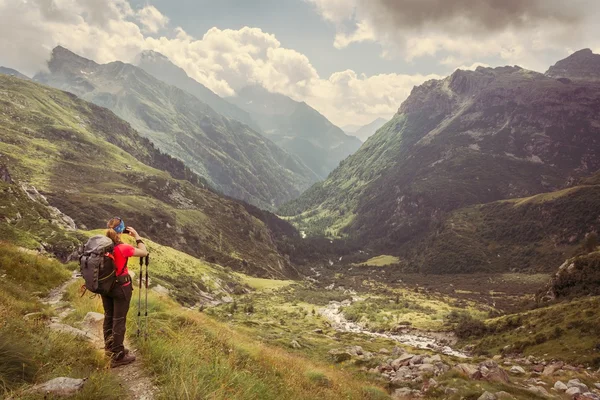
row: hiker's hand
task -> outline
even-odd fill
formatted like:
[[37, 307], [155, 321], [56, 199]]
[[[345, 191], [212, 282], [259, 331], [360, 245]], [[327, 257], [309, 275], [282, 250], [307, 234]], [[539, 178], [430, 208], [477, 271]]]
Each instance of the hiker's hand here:
[[132, 227], [127, 227], [128, 231], [129, 231], [129, 235], [137, 239], [140, 238], [140, 237], [136, 230]]

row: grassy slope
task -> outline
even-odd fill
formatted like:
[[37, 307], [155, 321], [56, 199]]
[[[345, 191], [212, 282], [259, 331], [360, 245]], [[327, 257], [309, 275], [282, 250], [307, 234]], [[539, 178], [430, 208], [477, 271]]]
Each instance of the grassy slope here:
[[533, 271], [553, 271], [567, 258], [571, 257], [580, 249], [581, 243], [587, 233], [600, 229], [598, 217], [600, 208], [600, 185], [583, 183], [585, 184], [555, 192], [545, 193], [526, 198], [497, 202], [458, 210], [450, 214], [437, 230], [419, 245], [415, 246], [412, 259], [416, 261], [413, 268], [426, 272], [436, 271], [445, 273], [468, 272], [476, 270], [494, 272], [510, 269]]
[[[39, 301], [37, 296], [46, 296], [50, 289], [65, 281], [70, 275], [69, 269], [74, 269], [73, 263], [67, 266], [40, 256], [32, 255], [8, 244], [0, 244], [0, 398], [11, 393], [20, 399], [44, 399], [44, 395], [28, 395], [23, 392], [30, 386], [56, 377], [65, 376], [76, 378], [89, 378], [83, 390], [72, 399], [120, 399], [124, 394], [116, 379], [105, 369], [106, 360], [85, 341], [66, 334], [54, 332], [46, 327], [47, 320], [53, 315], [53, 311]], [[28, 319], [22, 318], [29, 313], [37, 313]]]
[[[79, 224], [90, 228], [102, 226], [108, 218], [118, 214], [148, 237], [198, 256], [214, 257], [219, 263], [258, 274], [280, 276], [285, 273], [285, 263], [278, 255], [269, 231], [263, 222], [248, 213], [243, 205], [222, 198], [210, 191], [198, 187], [202, 185], [180, 162], [160, 153], [111, 112], [80, 100], [69, 94], [37, 84], [10, 77], [0, 76], [0, 139], [0, 152], [14, 179], [20, 182], [28, 182], [48, 197], [50, 203], [72, 217]], [[188, 179], [196, 184], [171, 178], [169, 173], [152, 168], [148, 164], [171, 171], [178, 179]]]

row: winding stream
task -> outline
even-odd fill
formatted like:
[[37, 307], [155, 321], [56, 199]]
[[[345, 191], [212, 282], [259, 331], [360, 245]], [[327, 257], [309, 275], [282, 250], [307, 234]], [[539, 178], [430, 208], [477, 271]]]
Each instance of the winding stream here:
[[330, 322], [333, 328], [339, 331], [344, 332], [361, 333], [366, 335], [394, 340], [402, 344], [416, 348], [432, 350], [443, 354], [463, 358], [470, 358], [466, 354], [453, 349], [449, 346], [439, 343], [438, 339], [421, 334], [407, 333], [399, 334], [379, 333], [366, 330], [359, 324], [355, 322], [349, 321], [345, 318], [341, 309], [343, 303], [332, 301], [324, 308], [320, 309], [319, 313]]

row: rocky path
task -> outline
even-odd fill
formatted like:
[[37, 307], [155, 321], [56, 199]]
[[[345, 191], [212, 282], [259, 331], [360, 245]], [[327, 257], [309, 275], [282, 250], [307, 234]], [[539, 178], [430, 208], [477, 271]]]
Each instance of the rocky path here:
[[420, 349], [426, 349], [435, 351], [447, 355], [455, 356], [461, 358], [468, 358], [467, 354], [454, 349], [447, 345], [442, 343], [437, 338], [423, 334], [409, 333], [397, 334], [393, 334], [372, 332], [365, 329], [360, 324], [350, 321], [345, 318], [341, 309], [344, 304], [339, 302], [332, 301], [324, 308], [318, 312], [329, 321], [334, 329], [344, 332], [349, 332], [360, 333], [371, 336], [390, 339], [405, 345]]
[[[81, 323], [81, 329], [70, 326], [62, 323], [65, 317], [75, 310], [67, 303], [62, 302], [63, 295], [69, 286], [79, 278], [75, 271], [71, 278], [60, 286], [52, 290], [48, 296], [42, 300], [43, 303], [51, 305], [57, 312], [58, 316], [53, 318], [50, 323], [50, 328], [59, 331], [87, 338], [98, 350], [104, 351], [104, 343], [102, 337], [102, 331], [103, 315], [95, 312], [89, 312]], [[112, 369], [110, 371], [118, 376], [129, 393], [129, 398], [135, 400], [153, 400], [157, 389], [150, 378], [143, 369], [143, 360], [132, 343], [126, 339], [126, 346], [138, 358], [135, 362], [131, 364]]]

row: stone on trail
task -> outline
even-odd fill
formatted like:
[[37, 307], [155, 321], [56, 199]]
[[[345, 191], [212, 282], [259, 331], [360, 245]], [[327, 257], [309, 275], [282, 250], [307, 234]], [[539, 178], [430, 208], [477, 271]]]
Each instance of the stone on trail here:
[[90, 341], [94, 339], [94, 335], [79, 329], [73, 327], [69, 325], [54, 322], [48, 325], [50, 329], [58, 332], [70, 334], [74, 336], [83, 338]]
[[83, 388], [85, 383], [85, 379], [77, 379], [66, 377], [59, 377], [51, 380], [42, 384], [34, 386], [29, 391], [37, 393], [49, 394], [55, 396], [70, 396], [76, 393]]
[[512, 366], [510, 370], [511, 373], [517, 375], [525, 374], [527, 372], [520, 366]]
[[101, 331], [102, 326], [104, 319], [104, 315], [100, 313], [94, 312], [88, 312], [84, 318], [82, 323], [82, 327], [87, 328], [91, 332], [97, 332]]
[[479, 400], [497, 400], [497, 398], [495, 394], [485, 391], [478, 399]]
[[558, 391], [566, 391], [568, 388], [568, 386], [562, 382], [560, 381], [556, 381], [553, 387]]

